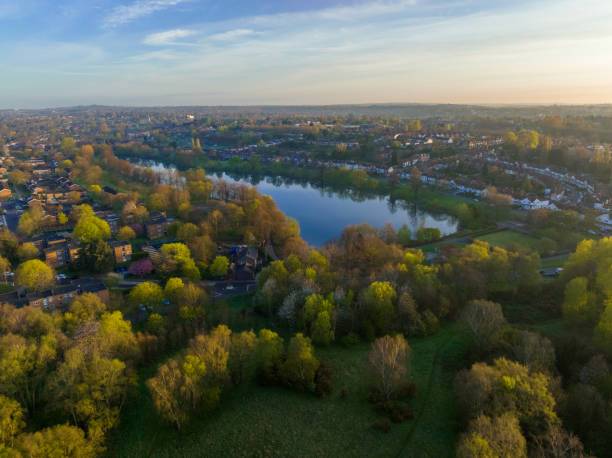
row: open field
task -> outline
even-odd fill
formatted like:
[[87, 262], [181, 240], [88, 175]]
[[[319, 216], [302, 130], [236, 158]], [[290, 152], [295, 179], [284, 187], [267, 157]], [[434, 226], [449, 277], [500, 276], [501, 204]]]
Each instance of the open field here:
[[[123, 416], [121, 427], [112, 438], [109, 455], [126, 457], [139, 456], [163, 457], [204, 456], [276, 456], [280, 457], [303, 456], [386, 456], [427, 457], [452, 456], [454, 450], [456, 414], [452, 390], [452, 374], [461, 364], [463, 341], [453, 327], [447, 327], [433, 337], [411, 341], [414, 377], [418, 387], [418, 397], [412, 403], [415, 418], [400, 425], [394, 425], [388, 434], [372, 430], [371, 423], [380, 417], [366, 399], [368, 388], [366, 365], [369, 344], [361, 343], [349, 348], [334, 346], [316, 351], [317, 357], [333, 369], [334, 392], [325, 399], [320, 399], [309, 393], [296, 393], [281, 387], [261, 387], [254, 383], [229, 391], [217, 410], [198, 417], [183, 431], [179, 433], [161, 421], [154, 411], [144, 384], [146, 379], [154, 374], [155, 367], [141, 373], [139, 391]], [[348, 393], [344, 399], [339, 395], [343, 388]]]
[[483, 241], [488, 243], [491, 245], [506, 249], [513, 245], [522, 245], [530, 249], [534, 249], [537, 239], [534, 237], [510, 230], [505, 230], [503, 231], [494, 233], [478, 237], [477, 240]]
[[563, 267], [563, 266], [568, 259], [570, 255], [562, 255], [564, 256], [555, 257], [548, 259], [542, 260], [541, 265], [542, 268], [550, 268]]

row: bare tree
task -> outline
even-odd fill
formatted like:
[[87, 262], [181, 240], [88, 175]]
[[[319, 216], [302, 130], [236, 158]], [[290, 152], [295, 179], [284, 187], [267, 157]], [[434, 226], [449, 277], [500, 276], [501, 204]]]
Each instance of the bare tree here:
[[401, 334], [394, 337], [388, 335], [377, 339], [373, 344], [369, 356], [369, 363], [374, 372], [375, 382], [375, 386], [384, 399], [390, 399], [405, 379], [409, 371], [409, 367], [411, 350], [405, 338]]
[[505, 319], [503, 315], [502, 309], [500, 304], [484, 300], [473, 300], [467, 304], [462, 313], [462, 321], [468, 329], [475, 341], [479, 344], [485, 343], [497, 329], [505, 323]]

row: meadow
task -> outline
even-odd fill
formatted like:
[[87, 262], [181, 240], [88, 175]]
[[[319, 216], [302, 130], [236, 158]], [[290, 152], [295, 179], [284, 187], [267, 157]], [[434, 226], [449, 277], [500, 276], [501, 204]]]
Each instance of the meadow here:
[[451, 456], [454, 452], [457, 415], [452, 390], [452, 374], [461, 368], [464, 340], [453, 326], [448, 326], [432, 337], [409, 340], [413, 355], [412, 374], [418, 388], [417, 398], [410, 402], [415, 418], [393, 426], [388, 434], [371, 428], [372, 423], [382, 417], [367, 400], [370, 382], [367, 367], [368, 343], [359, 343], [347, 348], [339, 345], [316, 349], [317, 358], [332, 368], [334, 392], [322, 400], [310, 393], [297, 393], [281, 387], [263, 387], [254, 382], [231, 390], [215, 411], [209, 412], [196, 419], [182, 431], [178, 432], [158, 417], [150, 400], [145, 381], [155, 373], [155, 365], [140, 373], [138, 392], [122, 417], [122, 423], [111, 440], [108, 455], [122, 457], [145, 456], [153, 457], [222, 456], [288, 457], [299, 456], [385, 456], [428, 457]]

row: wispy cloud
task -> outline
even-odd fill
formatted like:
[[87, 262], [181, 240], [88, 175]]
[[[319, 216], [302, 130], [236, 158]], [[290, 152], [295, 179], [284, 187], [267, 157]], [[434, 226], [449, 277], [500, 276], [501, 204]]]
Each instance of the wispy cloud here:
[[182, 45], [187, 44], [178, 40], [198, 34], [195, 30], [185, 29], [173, 29], [175, 30], [170, 30], [151, 34], [147, 35], [143, 41], [144, 44], [155, 46], [176, 45]]
[[133, 21], [140, 18], [151, 14], [185, 2], [190, 0], [139, 0], [128, 5], [120, 5], [114, 8], [104, 20], [103, 25], [110, 28], [116, 27]]
[[256, 32], [250, 29], [234, 29], [226, 32], [214, 34], [209, 37], [210, 39], [220, 41], [230, 41], [242, 38], [256, 34]]

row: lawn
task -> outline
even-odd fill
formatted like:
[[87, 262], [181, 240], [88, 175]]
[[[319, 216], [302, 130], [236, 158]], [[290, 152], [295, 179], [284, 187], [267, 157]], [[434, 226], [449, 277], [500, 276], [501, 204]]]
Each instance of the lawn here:
[[[389, 434], [372, 430], [371, 423], [380, 417], [367, 401], [368, 383], [366, 360], [370, 344], [360, 343], [349, 348], [334, 346], [316, 351], [318, 358], [330, 366], [333, 372], [334, 392], [325, 399], [320, 399], [309, 393], [296, 393], [281, 387], [261, 387], [254, 383], [230, 391], [216, 411], [204, 414], [179, 433], [161, 421], [154, 411], [144, 384], [145, 380], [155, 372], [153, 367], [140, 374], [140, 388], [131, 405], [126, 408], [121, 425], [110, 439], [109, 455], [122, 457], [143, 456], [155, 457], [222, 456], [288, 457], [299, 456], [374, 456], [437, 457], [454, 455], [456, 412], [452, 391], [452, 375], [462, 363], [463, 341], [453, 327], [448, 327], [432, 337], [410, 341], [413, 352], [413, 374], [418, 386], [418, 397], [412, 402], [415, 418], [400, 425], [394, 424]], [[342, 389], [346, 390], [346, 397], [339, 396]]]
[[510, 230], [506, 230], [499, 232], [497, 232], [479, 237], [476, 239], [482, 241], [489, 243], [490, 245], [497, 246], [504, 249], [507, 249], [513, 245], [521, 245], [533, 250], [535, 249], [535, 244], [538, 239], [529, 235]]
[[546, 268], [550, 268], [563, 267], [563, 266], [569, 257], [569, 255], [563, 255], [563, 256], [542, 260], [541, 265], [542, 269]]

